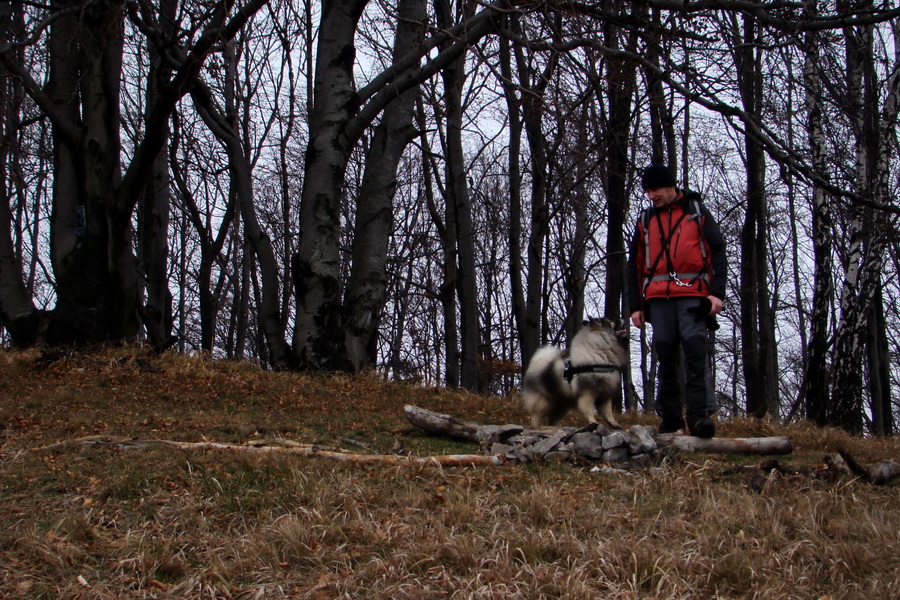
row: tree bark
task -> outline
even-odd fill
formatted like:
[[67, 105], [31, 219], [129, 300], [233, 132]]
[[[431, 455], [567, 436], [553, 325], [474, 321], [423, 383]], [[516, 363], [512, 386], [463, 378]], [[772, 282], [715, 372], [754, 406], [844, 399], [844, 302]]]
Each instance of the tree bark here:
[[446, 190], [446, 186], [441, 186], [438, 172], [431, 155], [431, 149], [427, 134], [427, 128], [424, 107], [420, 102], [418, 109], [418, 119], [423, 156], [424, 191], [429, 214], [438, 233], [442, 255], [441, 275], [442, 279], [438, 287], [437, 294], [441, 306], [443, 319], [444, 384], [451, 388], [459, 387], [460, 380], [459, 337], [456, 297], [454, 287], [458, 270], [456, 240], [456, 225], [451, 213], [452, 208], [446, 205], [443, 217], [436, 202], [434, 186], [436, 182], [441, 193]]
[[[20, 152], [19, 143], [20, 116], [24, 97], [24, 91], [20, 82], [0, 64], [0, 139], [0, 195], [0, 321], [9, 333], [14, 344], [21, 347], [31, 346], [40, 340], [41, 318], [23, 278], [24, 273], [21, 252], [17, 251], [13, 239], [15, 229], [11, 207], [14, 191], [8, 187], [10, 181], [5, 174], [16, 171], [9, 159], [15, 160], [15, 155]], [[22, 21], [22, 5], [4, 2], [0, 7], [0, 45], [7, 45], [24, 37], [24, 25]], [[22, 61], [24, 53], [19, 49], [17, 60]], [[17, 233], [20, 240], [24, 233], [20, 229]]]
[[49, 344], [79, 344], [130, 338], [137, 336], [139, 297], [130, 234], [132, 230], [130, 217], [115, 206], [116, 192], [121, 179], [118, 110], [123, 37], [122, 7], [109, 4], [97, 7], [81, 18], [73, 13], [62, 17], [51, 27], [50, 53], [51, 71], [48, 86], [52, 97], [58, 98], [59, 118], [67, 119], [64, 124], [54, 119], [56, 154], [53, 220], [51, 224], [53, 266], [57, 284], [57, 304], [47, 336]]
[[[503, 90], [508, 112], [509, 142], [509, 228], [508, 239], [510, 255], [509, 266], [512, 310], [518, 336], [522, 368], [523, 372], [537, 347], [539, 336], [527, 332], [526, 303], [526, 294], [523, 276], [524, 264], [522, 250], [523, 230], [521, 148], [523, 128], [521, 112], [521, 101], [514, 80], [512, 65], [512, 54], [508, 37], [500, 35], [500, 60]], [[517, 28], [515, 14], [503, 16], [505, 26], [510, 32], [515, 32]]]
[[[172, 295], [168, 283], [169, 249], [168, 241], [171, 200], [168, 149], [165, 144], [155, 158], [153, 167], [138, 204], [138, 258], [145, 280], [146, 299], [141, 311], [141, 317], [147, 337], [154, 346], [162, 349], [172, 343], [171, 335], [174, 322], [172, 311]], [[161, 89], [171, 76], [171, 67], [154, 47], [147, 50], [150, 54], [150, 65], [147, 81], [147, 106], [154, 106]], [[166, 37], [174, 39], [176, 15], [178, 7], [177, 0], [162, 0], [159, 5], [160, 25]], [[164, 139], [169, 140], [168, 124]]]
[[[675, 127], [675, 119], [667, 102], [663, 82], [656, 72], [661, 72], [660, 59], [665, 51], [660, 38], [659, 32], [663, 30], [660, 20], [660, 9], [651, 9], [649, 20], [652, 26], [649, 30], [647, 40], [646, 61], [656, 69], [645, 68], [645, 77], [647, 81], [647, 92], [649, 97], [650, 139], [651, 146], [650, 150], [651, 164], [667, 164], [676, 172], [678, 146], [676, 142]], [[688, 54], [688, 48], [682, 48], [686, 61]]]
[[[352, 263], [346, 294], [344, 317], [345, 354], [348, 362], [347, 369], [356, 373], [376, 363], [377, 328], [380, 322], [387, 290], [387, 252], [393, 224], [393, 198], [397, 184], [397, 170], [404, 150], [417, 134], [413, 121], [418, 87], [409, 89], [385, 108], [381, 121], [376, 127], [366, 159], [365, 170], [359, 194], [351, 255]], [[393, 54], [395, 63], [410, 53], [421, 53], [427, 21], [425, 0], [400, 0], [397, 7], [398, 17]]]
[[[609, 106], [608, 121], [605, 125], [605, 138], [606, 174], [605, 189], [607, 201], [607, 213], [605, 307], [605, 316], [621, 316], [624, 308], [625, 268], [627, 260], [625, 248], [625, 216], [629, 210], [628, 183], [632, 161], [629, 155], [632, 107], [637, 77], [637, 64], [625, 59], [606, 59], [606, 81]], [[624, 43], [628, 52], [637, 52], [637, 36], [635, 31], [627, 31], [608, 21], [605, 30], [606, 45], [616, 51]], [[624, 5], [618, 1], [615, 5], [617, 11], [625, 11]]]
[[[632, 108], [637, 78], [637, 64], [629, 60], [607, 58], [606, 63], [606, 81], [609, 106], [604, 140], [606, 163], [604, 187], [607, 201], [606, 265], [604, 316], [614, 317], [623, 316], [628, 307], [625, 298], [625, 269], [627, 261], [625, 238], [625, 217], [629, 210], [628, 183], [633, 161], [629, 151]], [[626, 31], [611, 22], [607, 22], [605, 31], [606, 45], [615, 50], [624, 44], [627, 52], [637, 52], [638, 36], [634, 30]], [[631, 396], [626, 393], [613, 400], [617, 411], [636, 407], [628, 405]], [[624, 4], [618, 2], [613, 4], [617, 12], [625, 10]], [[627, 392], [626, 386], [622, 386], [622, 391]]]
[[[827, 414], [830, 403], [830, 373], [828, 359], [830, 308], [834, 293], [832, 261], [833, 251], [833, 223], [831, 203], [824, 188], [813, 182], [812, 197], [812, 238], [814, 269], [814, 278], [807, 367], [800, 394], [806, 405], [806, 417], [820, 426], [827, 423]], [[821, 33], [811, 32], [805, 36], [806, 50], [803, 76], [806, 95], [807, 130], [814, 168], [824, 177], [828, 177], [830, 163], [826, 154], [826, 140], [824, 130], [823, 101], [821, 80], [817, 71], [820, 61]], [[808, 0], [805, 11], [809, 15], [817, 15], [817, 0]]]
[[[257, 308], [260, 327], [265, 337], [270, 364], [277, 369], [284, 369], [292, 365], [289, 345], [286, 340], [284, 324], [281, 318], [279, 292], [281, 288], [276, 255], [270, 239], [259, 223], [254, 204], [252, 169], [235, 123], [219, 112], [212, 102], [210, 90], [199, 81], [194, 87], [191, 94], [200, 115], [213, 133], [223, 144], [229, 157], [229, 166], [233, 191], [244, 228], [244, 232], [256, 258], [262, 275], [260, 301]], [[245, 281], [245, 288], [249, 287], [249, 281]]]
[[870, 405], [872, 417], [872, 431], [875, 435], [884, 436], [893, 434], [890, 388], [890, 360], [886, 333], [888, 326], [885, 317], [882, 281], [877, 283], [876, 296], [873, 300], [873, 310], [869, 317], [867, 337], [870, 341], [867, 348], [867, 360], [870, 395]]
[[[741, 282], [740, 286], [742, 353], [747, 400], [747, 414], [761, 418], [778, 406], [773, 364], [774, 340], [774, 328], [768, 292], [767, 247], [768, 231], [765, 186], [766, 159], [763, 145], [748, 132], [744, 139], [747, 173], [747, 207], [741, 235]], [[761, 52], [758, 48], [759, 33], [754, 19], [745, 16], [742, 25], [735, 22], [736, 60], [742, 103], [745, 112], [758, 118], [762, 116], [763, 84]]]
[[[874, 220], [871, 206], [852, 206], [851, 210], [847, 259], [841, 296], [841, 313], [839, 326], [835, 336], [834, 373], [831, 405], [828, 416], [828, 422], [854, 433], [862, 433], [863, 423], [864, 383], [858, 357], [865, 356], [865, 347], [878, 341], [867, 339], [866, 329], [883, 262], [887, 236], [880, 231], [880, 224]], [[856, 185], [863, 195], [877, 203], [883, 198], [880, 189], [879, 156], [882, 152], [877, 111], [879, 103], [873, 74], [872, 55], [873, 35], [871, 25], [857, 28], [849, 27], [844, 30], [846, 43], [847, 103], [844, 107], [853, 126], [856, 149]]]
[[543, 119], [545, 111], [544, 101], [546, 89], [558, 65], [559, 55], [554, 51], [548, 59], [546, 66], [541, 73], [533, 73], [525, 49], [517, 44], [513, 50], [516, 57], [518, 79], [521, 90], [521, 106], [525, 133], [530, 152], [531, 169], [530, 228], [526, 249], [527, 271], [525, 282], [525, 330], [519, 333], [523, 341], [523, 351], [531, 356], [542, 343], [546, 343], [549, 333], [543, 325], [545, 286], [544, 273], [546, 269], [544, 249], [550, 226], [550, 211], [547, 192], [547, 162], [546, 137], [543, 130]]
[[[435, 40], [454, 40], [448, 45], [444, 45], [438, 55], [421, 65], [423, 53], [410, 53], [400, 62], [382, 72], [358, 92], [354, 89], [353, 68], [355, 56], [354, 33], [367, 0], [348, 2], [326, 0], [323, 4], [318, 46], [313, 109], [310, 114], [310, 131], [300, 212], [300, 237], [297, 251], [292, 260], [292, 273], [297, 299], [297, 311], [293, 342], [294, 363], [302, 369], [345, 370], [343, 307], [342, 255], [340, 247], [340, 218], [341, 196], [349, 155], [365, 130], [397, 96], [443, 69], [464, 54], [469, 44], [474, 43], [493, 29], [492, 17], [498, 7], [488, 6], [472, 19], [435, 36]], [[473, 338], [477, 351], [477, 326]], [[429, 41], [426, 50], [435, 46]]]
[[[475, 263], [474, 230], [470, 193], [466, 175], [466, 169], [462, 135], [463, 125], [462, 93], [466, 78], [466, 55], [464, 54], [441, 70], [444, 86], [444, 99], [446, 115], [446, 182], [447, 200], [452, 209], [448, 214], [448, 222], [452, 219], [455, 225], [457, 256], [459, 262], [455, 287], [459, 301], [460, 335], [460, 387], [475, 392], [478, 387], [478, 374], [479, 318], [477, 300], [477, 275]], [[450, 0], [436, 0], [437, 19], [439, 27], [448, 28], [452, 22]], [[469, 0], [459, 0], [458, 11], [463, 19], [469, 19], [476, 5]]]
[[346, 125], [359, 109], [359, 100], [354, 85], [353, 70], [356, 53], [354, 38], [357, 24], [369, 0], [324, 0], [322, 9], [316, 65], [313, 108], [309, 116], [309, 140], [306, 154], [304, 184], [300, 203], [300, 235], [297, 251], [293, 258], [291, 268], [297, 302], [293, 347], [295, 363], [302, 368], [314, 370], [338, 370], [346, 366], [340, 358], [343, 337], [340, 232], [340, 201], [349, 154], [357, 140], [347, 138]]
[[[236, 194], [227, 194], [228, 199], [223, 211], [219, 231], [213, 231], [211, 223], [207, 224], [197, 205], [197, 201], [188, 185], [177, 151], [178, 146], [191, 144], [193, 140], [182, 140], [183, 134], [176, 118], [173, 130], [173, 144], [171, 162], [172, 178], [175, 183], [183, 208], [199, 239], [200, 257], [196, 278], [197, 293], [199, 301], [200, 335], [200, 349], [210, 355], [214, 350], [217, 314], [219, 308], [218, 295], [213, 288], [212, 276], [215, 263], [220, 259], [231, 228], [235, 226], [234, 221], [236, 209]], [[182, 266], [184, 272], [188, 267]]]
[[[22, 81], [25, 90], [52, 121], [54, 152], [54, 180], [50, 254], [56, 286], [56, 302], [45, 340], [52, 345], [86, 344], [133, 339], [140, 331], [141, 290], [134, 252], [132, 220], [136, 205], [166, 140], [166, 124], [177, 103], [194, 82], [208, 55], [224, 40], [234, 35], [268, 0], [250, 0], [228, 21], [228, 2], [216, 4], [195, 44], [148, 109], [143, 136], [134, 148], [127, 170], [122, 172], [120, 133], [120, 98], [125, 8], [152, 38], [151, 43], [160, 43], [159, 28], [146, 25], [134, 11], [144, 7], [127, 5], [121, 0], [97, 3], [66, 0], [52, 6], [45, 64], [47, 83], [43, 87], [6, 47], [0, 54], [1, 62]], [[156, 20], [156, 12], [144, 16]]]

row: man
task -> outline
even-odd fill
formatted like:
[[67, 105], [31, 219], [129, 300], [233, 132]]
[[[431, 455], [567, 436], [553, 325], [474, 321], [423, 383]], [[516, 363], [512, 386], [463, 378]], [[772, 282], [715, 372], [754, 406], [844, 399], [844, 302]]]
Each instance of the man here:
[[707, 321], [721, 312], [726, 287], [727, 265], [725, 246], [719, 227], [697, 193], [678, 189], [674, 175], [668, 166], [653, 164], [643, 170], [642, 185], [652, 204], [638, 219], [630, 248], [628, 267], [628, 290], [632, 324], [641, 330], [648, 321], [653, 327], [653, 339], [659, 363], [658, 374], [657, 411], [661, 418], [660, 433], [672, 433], [685, 428], [678, 373], [678, 350], [680, 345], [684, 355], [686, 416], [688, 432], [698, 437], [711, 439], [716, 433], [707, 399]]

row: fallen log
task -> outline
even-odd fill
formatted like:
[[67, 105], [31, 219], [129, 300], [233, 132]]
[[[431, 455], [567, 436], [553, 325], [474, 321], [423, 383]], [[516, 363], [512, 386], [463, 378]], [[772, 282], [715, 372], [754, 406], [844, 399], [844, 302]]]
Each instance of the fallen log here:
[[476, 423], [460, 420], [448, 415], [427, 410], [411, 405], [406, 405], [403, 410], [409, 422], [416, 427], [428, 433], [450, 438], [459, 441], [465, 441], [476, 442], [478, 426]]
[[485, 442], [501, 442], [524, 431], [524, 427], [520, 425], [480, 425], [474, 422], [464, 421], [448, 415], [428, 410], [412, 405], [405, 405], [404, 411], [408, 421], [416, 427], [426, 432], [442, 437], [447, 437], [454, 440], [478, 443]]
[[867, 467], [858, 462], [845, 448], [841, 447], [837, 449], [840, 456], [844, 461], [851, 472], [871, 484], [876, 485], [885, 485], [889, 483], [900, 475], [900, 463], [892, 461], [880, 463], [871, 467]]
[[[499, 426], [495, 425], [482, 425], [425, 409], [412, 405], [406, 405], [403, 410], [409, 422], [416, 427], [428, 433], [457, 440], [479, 443], [494, 442], [502, 442], [514, 436], [543, 434], [550, 436], [558, 429], [548, 427], [532, 428], [511, 424]], [[674, 434], [657, 434], [655, 437], [658, 447], [670, 447], [682, 451], [742, 454], [743, 455], [775, 455], [790, 454], [793, 448], [789, 438], [782, 436], [762, 438], [719, 438], [703, 439], [688, 435]]]
[[658, 434], [656, 438], [660, 447], [671, 447], [678, 450], [694, 452], [699, 451], [718, 453], [727, 453], [747, 455], [779, 455], [790, 454], [793, 448], [789, 438], [782, 436], [778, 436], [762, 438], [713, 438], [705, 439], [687, 435], [675, 434]]
[[317, 445], [300, 444], [284, 440], [273, 444], [258, 442], [243, 444], [233, 444], [214, 442], [188, 442], [143, 438], [131, 438], [108, 436], [90, 436], [71, 440], [63, 441], [33, 449], [33, 452], [46, 452], [57, 451], [72, 446], [107, 447], [122, 449], [145, 450], [159, 448], [172, 448], [195, 452], [212, 451], [224, 451], [260, 454], [284, 454], [314, 457], [355, 464], [406, 465], [434, 465], [448, 467], [487, 465], [498, 465], [504, 462], [503, 457], [475, 455], [449, 455], [418, 457], [414, 456], [389, 454], [357, 454], [340, 452]]

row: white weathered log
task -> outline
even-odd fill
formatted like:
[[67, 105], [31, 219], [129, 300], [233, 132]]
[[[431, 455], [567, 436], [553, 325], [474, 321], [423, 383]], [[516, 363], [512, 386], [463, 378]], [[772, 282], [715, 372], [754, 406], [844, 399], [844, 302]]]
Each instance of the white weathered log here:
[[476, 423], [460, 420], [448, 415], [420, 408], [413, 405], [406, 405], [404, 409], [405, 415], [411, 424], [424, 431], [443, 437], [447, 437], [460, 441], [476, 442], [478, 425]]
[[445, 455], [420, 457], [389, 454], [356, 454], [340, 452], [315, 445], [309, 445], [286, 441], [270, 444], [255, 442], [244, 444], [232, 444], [213, 442], [184, 442], [168, 440], [103, 436], [91, 436], [56, 443], [34, 449], [35, 452], [57, 451], [72, 446], [109, 447], [124, 449], [146, 450], [156, 448], [174, 448], [189, 451], [225, 451], [262, 454], [286, 454], [320, 458], [356, 464], [418, 465], [461, 466], [488, 465], [498, 465], [504, 462], [503, 457], [475, 455]]
[[[693, 452], [699, 451], [748, 455], [773, 455], [790, 454], [793, 448], [789, 438], [782, 436], [762, 438], [719, 438], [703, 439], [692, 436], [677, 434], [659, 434], [656, 439], [658, 446]], [[488, 428], [497, 426], [481, 425], [411, 405], [406, 405], [404, 411], [409, 422], [418, 428], [431, 434], [463, 441], [480, 442], [485, 440]], [[558, 428], [547, 427], [533, 428], [516, 425], [504, 425], [505, 430], [526, 435], [542, 433], [552, 437]]]
[[889, 483], [900, 475], [900, 464], [893, 461], [883, 462], [870, 467], [860, 464], [844, 447], [838, 447], [838, 454], [844, 461], [851, 472], [867, 481], [869, 483], [876, 485], [885, 485]]
[[405, 405], [404, 412], [408, 421], [417, 428], [440, 437], [448, 437], [455, 440], [478, 443], [485, 442], [492, 443], [501, 442], [513, 436], [522, 432], [525, 428], [520, 425], [480, 425], [476, 423], [458, 419], [449, 415], [435, 412], [412, 405]]
[[705, 439], [687, 435], [677, 434], [659, 434], [656, 441], [660, 447], [672, 447], [679, 450], [695, 452], [699, 451], [719, 453], [727, 453], [747, 455], [774, 455], [791, 454], [793, 447], [789, 438], [782, 436], [778, 436], [762, 438], [713, 438]]
[[869, 481], [877, 485], [885, 485], [889, 483], [894, 479], [900, 476], [900, 463], [891, 461], [878, 464], [869, 468]]

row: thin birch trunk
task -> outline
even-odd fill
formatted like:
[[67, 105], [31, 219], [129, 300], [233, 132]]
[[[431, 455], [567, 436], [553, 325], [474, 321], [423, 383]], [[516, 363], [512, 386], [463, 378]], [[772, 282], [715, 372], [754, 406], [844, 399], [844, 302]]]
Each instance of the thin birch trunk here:
[[[828, 361], [830, 306], [834, 292], [833, 275], [833, 221], [831, 203], [824, 188], [814, 183], [812, 191], [812, 236], [814, 271], [814, 279], [807, 365], [801, 390], [801, 400], [805, 400], [807, 418], [823, 426], [827, 421], [827, 412], [830, 401], [830, 371]], [[818, 72], [821, 48], [821, 36], [819, 32], [811, 31], [805, 37], [806, 50], [803, 74], [807, 120], [806, 128], [811, 149], [813, 168], [823, 177], [827, 178], [830, 171], [830, 162], [827, 157], [827, 142], [824, 129], [823, 102], [820, 76]], [[817, 0], [808, 0], [805, 13], [814, 17], [818, 12]]]

